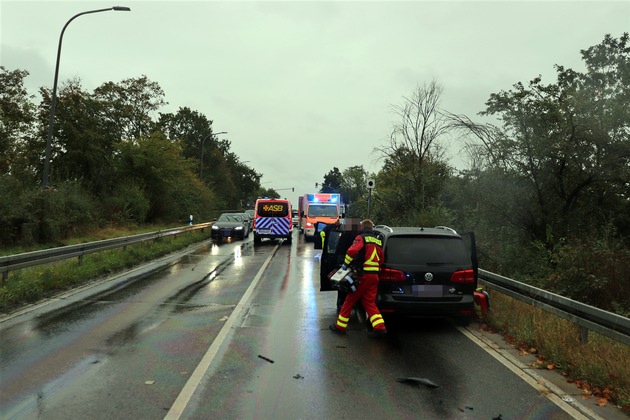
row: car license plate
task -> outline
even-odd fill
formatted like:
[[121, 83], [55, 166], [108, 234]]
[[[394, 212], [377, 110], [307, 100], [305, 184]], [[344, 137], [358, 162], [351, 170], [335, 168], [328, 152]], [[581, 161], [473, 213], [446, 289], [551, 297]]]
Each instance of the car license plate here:
[[412, 291], [414, 296], [433, 297], [439, 297], [443, 296], [443, 285], [412, 285]]
[[260, 229], [258, 230], [259, 234], [270, 234], [271, 232], [271, 230], [269, 229]]

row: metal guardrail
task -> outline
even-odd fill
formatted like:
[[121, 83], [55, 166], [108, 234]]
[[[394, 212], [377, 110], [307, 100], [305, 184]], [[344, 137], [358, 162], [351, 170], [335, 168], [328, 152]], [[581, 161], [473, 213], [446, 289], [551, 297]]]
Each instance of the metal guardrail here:
[[490, 288], [531, 305], [538, 307], [555, 315], [568, 320], [579, 326], [583, 343], [588, 342], [588, 331], [594, 331], [630, 346], [630, 319], [626, 317], [605, 311], [600, 309], [511, 279], [483, 270], [479, 269], [479, 279]]
[[162, 237], [175, 235], [186, 232], [200, 229], [204, 229], [212, 225], [212, 222], [204, 223], [140, 234], [85, 243], [35, 251], [7, 256], [0, 257], [0, 273], [2, 273], [2, 278], [0, 285], [2, 285], [6, 282], [9, 272], [20, 269], [49, 263], [64, 259], [76, 257], [81, 258], [85, 255], [115, 248], [124, 247], [128, 245], [145, 241], [154, 240]]
[[[630, 319], [622, 316], [599, 309], [494, 273], [479, 269], [479, 279], [490, 288], [531, 305], [535, 306], [575, 323], [580, 327], [582, 341], [586, 342], [588, 338], [588, 331], [594, 331], [630, 346]], [[213, 222], [199, 224], [123, 237], [104, 240], [0, 257], [0, 273], [2, 273], [2, 285], [7, 280], [9, 271], [45, 264], [64, 259], [77, 257], [114, 248], [124, 247], [128, 245], [194, 230], [208, 228]]]

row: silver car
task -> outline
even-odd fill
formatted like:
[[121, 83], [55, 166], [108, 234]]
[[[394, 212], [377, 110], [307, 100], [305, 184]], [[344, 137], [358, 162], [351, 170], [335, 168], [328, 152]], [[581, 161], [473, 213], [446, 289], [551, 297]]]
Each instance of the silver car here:
[[219, 217], [213, 224], [211, 228], [211, 238], [220, 241], [227, 237], [244, 239], [249, 236], [250, 230], [249, 222], [242, 213], [222, 213]]

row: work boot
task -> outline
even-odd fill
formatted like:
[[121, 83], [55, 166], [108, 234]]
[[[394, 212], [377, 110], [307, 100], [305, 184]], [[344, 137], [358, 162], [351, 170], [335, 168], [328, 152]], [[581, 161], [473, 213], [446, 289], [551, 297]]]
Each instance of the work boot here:
[[387, 337], [388, 332], [386, 331], [388, 330], [374, 330], [368, 333], [368, 337], [372, 338], [379, 339]]
[[346, 332], [343, 330], [338, 329], [335, 324], [330, 324], [328, 328], [336, 334], [341, 335], [345, 335]]

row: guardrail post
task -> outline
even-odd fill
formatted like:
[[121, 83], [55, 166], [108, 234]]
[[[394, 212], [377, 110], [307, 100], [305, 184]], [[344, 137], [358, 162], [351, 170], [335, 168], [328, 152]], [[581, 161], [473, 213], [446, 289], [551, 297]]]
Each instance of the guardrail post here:
[[587, 345], [588, 343], [589, 330], [586, 327], [582, 326], [581, 326], [579, 327], [580, 331], [580, 341], [581, 345]]
[[2, 280], [0, 285], [3, 286], [5, 286], [6, 282], [8, 279], [8, 271], [6, 271], [2, 273]]
[[79, 265], [82, 265], [83, 259], [83, 254], [81, 255], [79, 255], [78, 260]]

